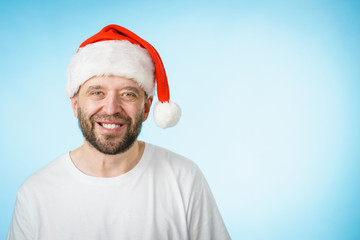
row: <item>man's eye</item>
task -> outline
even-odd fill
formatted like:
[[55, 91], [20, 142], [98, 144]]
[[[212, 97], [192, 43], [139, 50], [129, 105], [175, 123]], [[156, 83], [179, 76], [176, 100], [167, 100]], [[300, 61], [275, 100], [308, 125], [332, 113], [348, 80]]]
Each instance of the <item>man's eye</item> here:
[[103, 95], [103, 92], [99, 91], [95, 91], [91, 93], [93, 94], [91, 95], [99, 96]]
[[129, 92], [125, 92], [127, 93], [123, 93], [123, 96], [128, 97], [134, 97], [135, 99], [136, 95], [136, 94]]

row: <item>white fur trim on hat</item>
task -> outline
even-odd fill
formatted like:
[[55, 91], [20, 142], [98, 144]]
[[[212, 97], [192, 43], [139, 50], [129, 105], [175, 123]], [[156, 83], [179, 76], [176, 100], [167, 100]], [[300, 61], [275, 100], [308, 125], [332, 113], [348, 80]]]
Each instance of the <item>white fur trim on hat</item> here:
[[171, 127], [176, 125], [179, 120], [181, 116], [181, 110], [179, 106], [174, 102], [169, 101], [171, 102], [162, 102], [164, 103], [158, 102], [156, 103], [154, 109], [154, 120], [157, 125], [162, 128], [166, 128]]
[[71, 97], [75, 95], [82, 84], [94, 76], [111, 76], [109, 75], [119, 76], [135, 80], [144, 90], [148, 96], [152, 96], [154, 92], [155, 81], [155, 77], [154, 73], [155, 69], [154, 63], [148, 51], [136, 44], [133, 44], [126, 40], [108, 40], [110, 41], [105, 41], [89, 44], [79, 49], [73, 56], [68, 67], [68, 72], [66, 90], [67, 97]]

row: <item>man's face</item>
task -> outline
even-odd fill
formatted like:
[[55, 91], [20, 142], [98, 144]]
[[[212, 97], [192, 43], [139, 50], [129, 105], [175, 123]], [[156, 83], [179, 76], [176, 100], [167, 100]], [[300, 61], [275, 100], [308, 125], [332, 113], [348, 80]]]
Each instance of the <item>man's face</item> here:
[[103, 153], [112, 155], [124, 152], [130, 148], [137, 138], [140, 132], [143, 120], [144, 122], [149, 114], [152, 98], [146, 98], [143, 90], [135, 81], [121, 77], [114, 76], [103, 77], [93, 77], [82, 85], [77, 95], [71, 98], [75, 116], [78, 118], [80, 127], [86, 141], [91, 144], [94, 148]]

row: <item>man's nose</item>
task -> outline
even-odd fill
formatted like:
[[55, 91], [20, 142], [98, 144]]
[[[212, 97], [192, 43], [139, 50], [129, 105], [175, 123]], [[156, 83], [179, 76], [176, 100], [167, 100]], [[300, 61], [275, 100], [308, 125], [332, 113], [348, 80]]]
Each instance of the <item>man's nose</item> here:
[[103, 109], [106, 114], [111, 115], [121, 112], [122, 110], [120, 99], [115, 95], [117, 94], [108, 94], [104, 102]]

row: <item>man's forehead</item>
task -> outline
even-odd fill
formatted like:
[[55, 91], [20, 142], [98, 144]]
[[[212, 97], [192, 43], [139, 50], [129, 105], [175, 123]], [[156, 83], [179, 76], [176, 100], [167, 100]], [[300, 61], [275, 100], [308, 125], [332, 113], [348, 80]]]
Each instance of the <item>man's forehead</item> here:
[[104, 88], [110, 89], [115, 88], [113, 89], [120, 88], [130, 88], [137, 89], [143, 91], [144, 91], [142, 88], [135, 80], [128, 78], [117, 76], [94, 76], [81, 85], [80, 88], [88, 89], [89, 88], [97, 89]]

